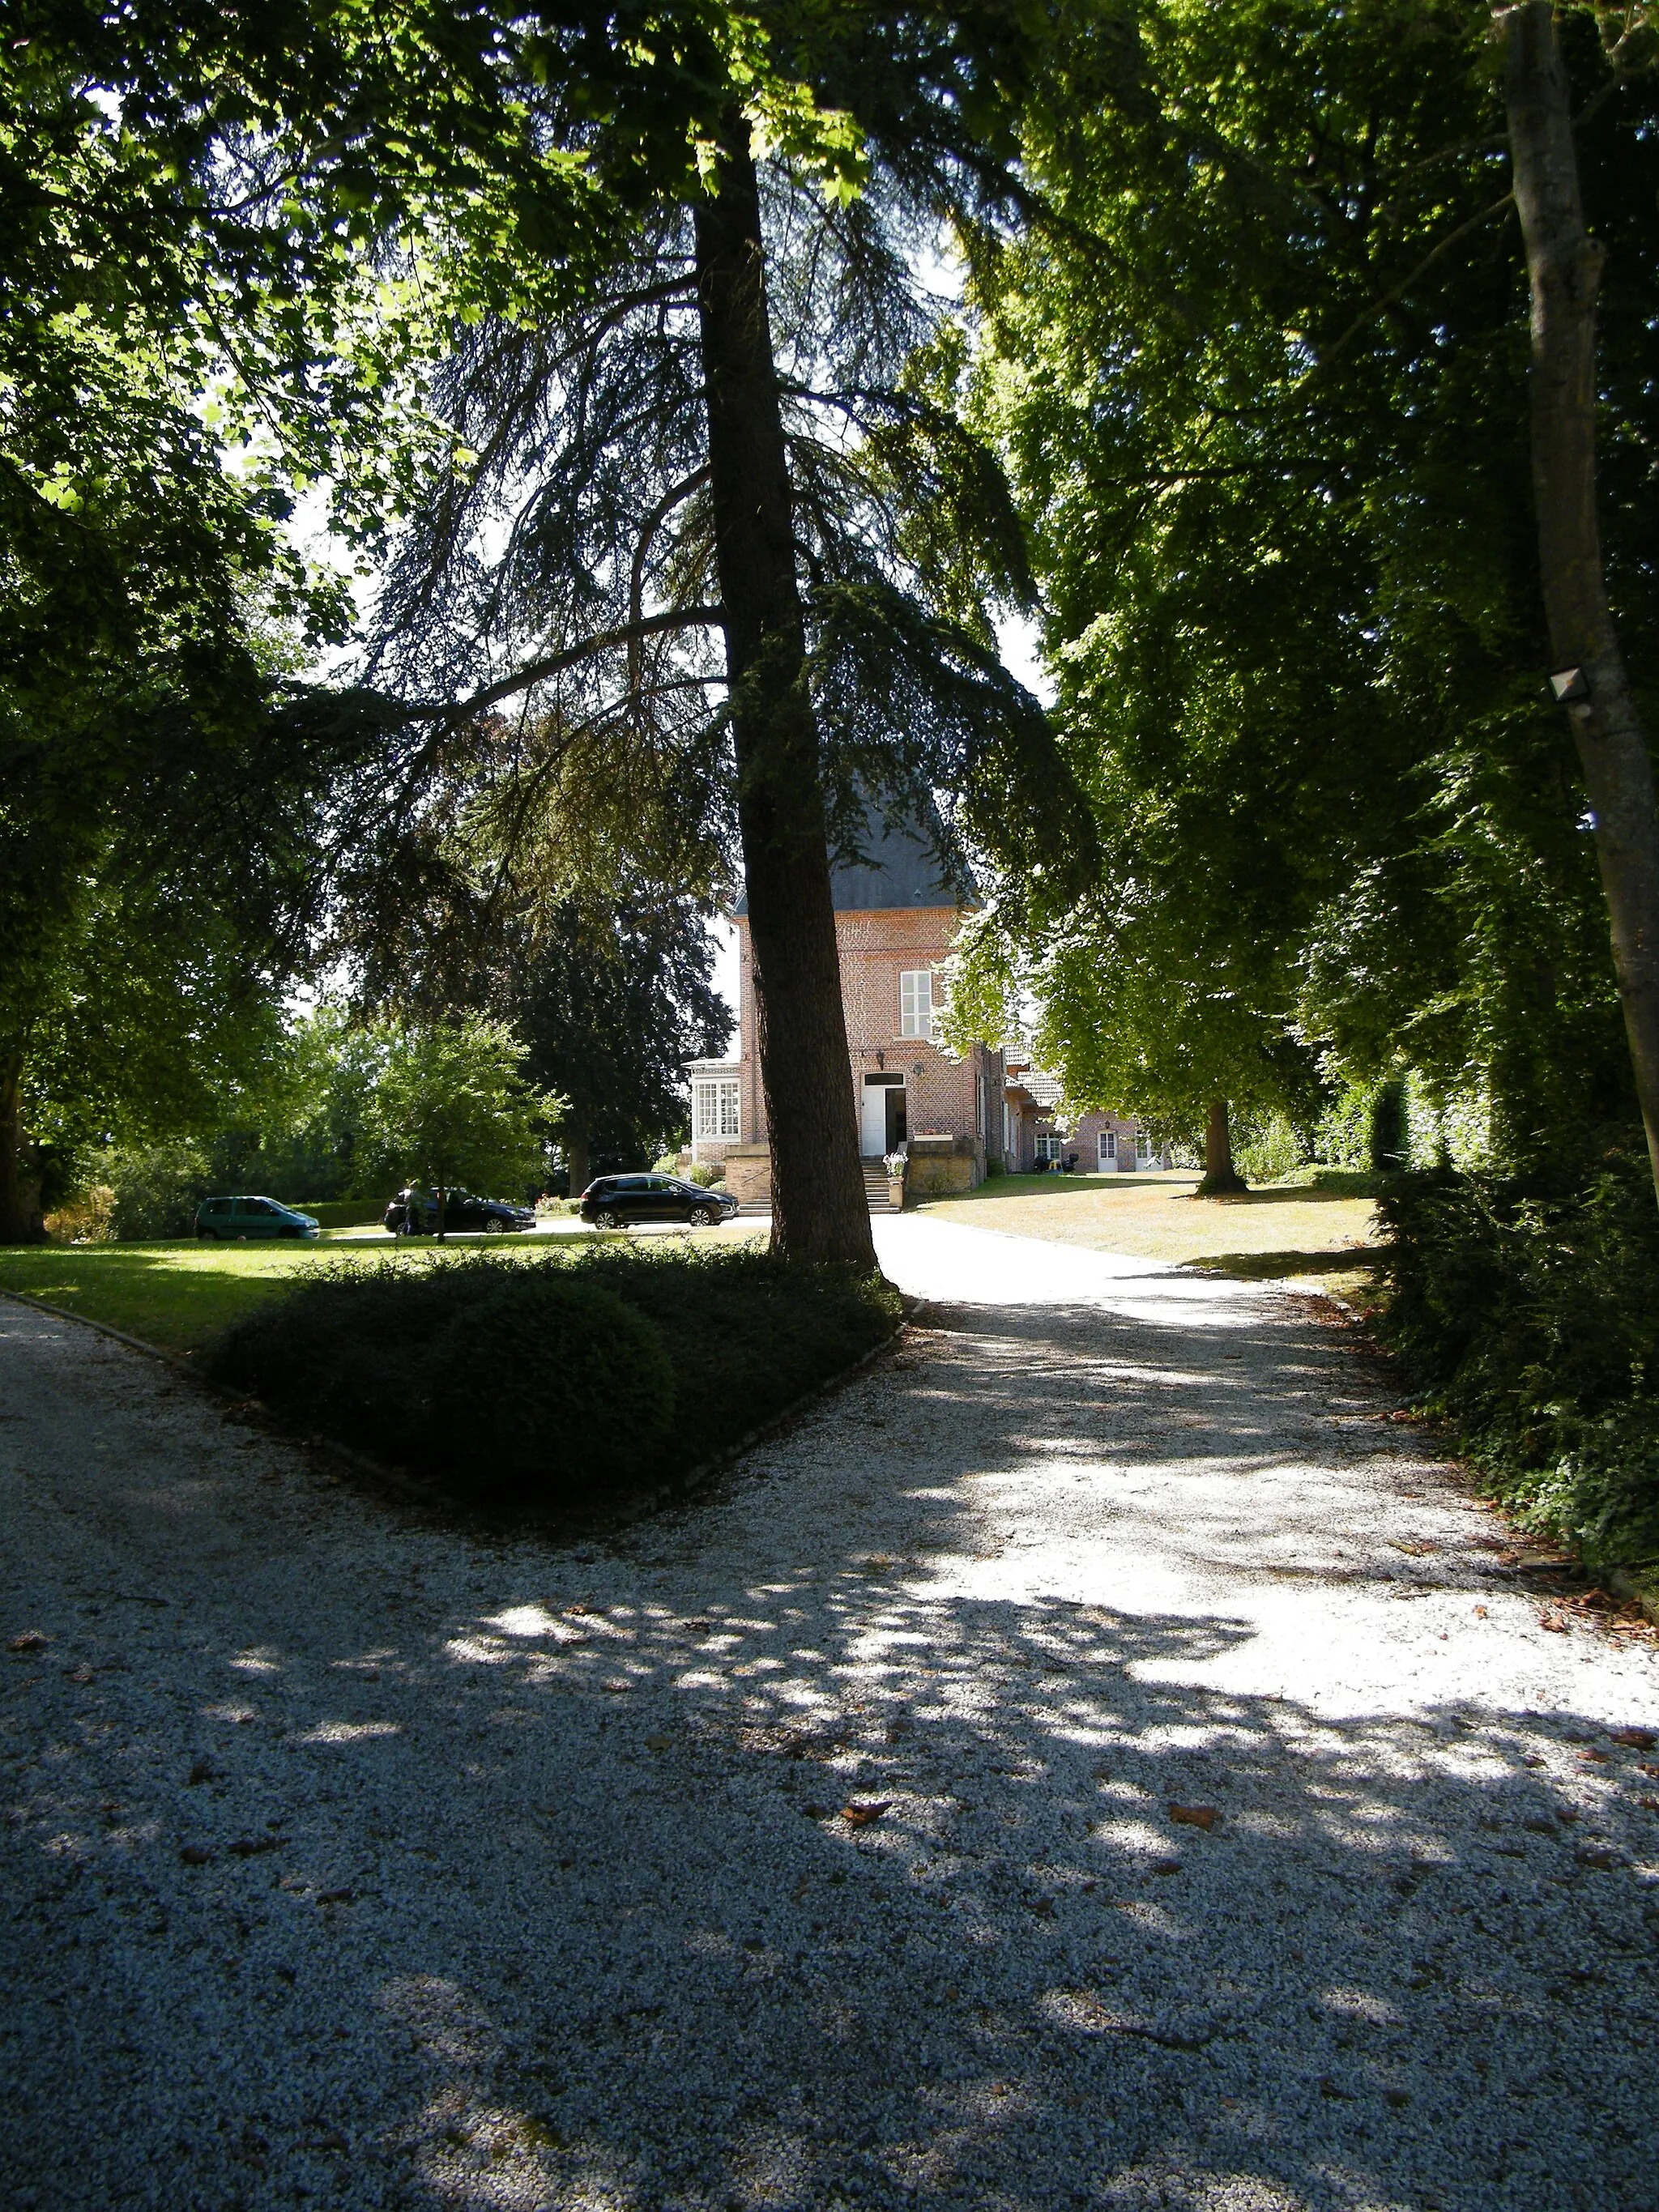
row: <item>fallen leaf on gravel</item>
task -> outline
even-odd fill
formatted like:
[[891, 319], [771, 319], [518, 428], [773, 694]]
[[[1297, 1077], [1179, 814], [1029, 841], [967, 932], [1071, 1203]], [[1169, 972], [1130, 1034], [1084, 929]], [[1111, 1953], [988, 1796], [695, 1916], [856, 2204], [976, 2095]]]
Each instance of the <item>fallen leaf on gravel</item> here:
[[1409, 1556], [1418, 1557], [1432, 1553], [1437, 1547], [1431, 1543], [1425, 1541], [1396, 1541], [1393, 1543], [1393, 1547]]
[[356, 1893], [350, 1887], [319, 1893], [316, 1901], [320, 1906], [356, 1902]]
[[1659, 1798], [1644, 1796], [1638, 1799], [1638, 1803], [1642, 1808], [1652, 1811], [1659, 1811]]
[[27, 1631], [20, 1633], [10, 1639], [7, 1648], [10, 1651], [20, 1655], [32, 1653], [44, 1648], [50, 1639], [43, 1633], [37, 1631]]
[[200, 1866], [210, 1863], [214, 1856], [210, 1850], [202, 1846], [191, 1844], [182, 1847], [179, 1855], [181, 1862], [187, 1866]]
[[876, 1801], [869, 1802], [848, 1802], [842, 1808], [842, 1816], [850, 1826], [860, 1827], [867, 1826], [878, 1820], [890, 1808], [891, 1801]]
[[1219, 1817], [1217, 1808], [1205, 1806], [1190, 1806], [1171, 1803], [1168, 1807], [1169, 1817], [1176, 1824], [1194, 1826], [1208, 1832], [1214, 1827]]
[[666, 1734], [656, 1734], [644, 1738], [646, 1748], [654, 1753], [663, 1752], [672, 1747], [673, 1741], [672, 1735]]
[[1642, 1762], [1638, 1770], [1655, 1778], [1659, 1778], [1659, 1763]]
[[1659, 1739], [1652, 1731], [1639, 1727], [1627, 1727], [1611, 1731], [1609, 1741], [1623, 1747], [1645, 1750], [1652, 1749]]
[[1607, 1755], [1597, 1749], [1590, 1748], [1579, 1751], [1577, 1756], [1582, 1763], [1608, 1764]]
[[244, 1858], [276, 1850], [281, 1847], [281, 1838], [276, 1835], [253, 1838], [240, 1838], [232, 1842], [228, 1848], [230, 1855]]
[[1410, 2101], [1410, 2094], [1401, 2089], [1392, 2089], [1384, 2092], [1386, 2103], [1397, 2109], [1405, 2107]]
[[1539, 1625], [1543, 1630], [1552, 1632], [1566, 1632], [1568, 1624], [1559, 1614], [1550, 1613], [1540, 1616]]
[[1593, 1847], [1582, 1847], [1575, 1855], [1577, 1862], [1587, 1868], [1598, 1870], [1612, 1870], [1622, 1863], [1617, 1853], [1610, 1849]]
[[1488, 1609], [1484, 1606], [1477, 1605], [1474, 1609], [1474, 1617], [1484, 1619], [1488, 1618]]
[[1319, 2085], [1322, 2095], [1327, 2099], [1347, 2100], [1351, 2094], [1344, 2089], [1330, 2077], [1327, 2076], [1321, 2079]]
[[1155, 1874], [1166, 1876], [1177, 1874], [1182, 1870], [1182, 1862], [1176, 1858], [1165, 1858], [1152, 1861], [1151, 1870]]
[[216, 1771], [210, 1759], [202, 1756], [192, 1764], [187, 1779], [189, 1785], [196, 1785], [210, 1782], [216, 1778]]

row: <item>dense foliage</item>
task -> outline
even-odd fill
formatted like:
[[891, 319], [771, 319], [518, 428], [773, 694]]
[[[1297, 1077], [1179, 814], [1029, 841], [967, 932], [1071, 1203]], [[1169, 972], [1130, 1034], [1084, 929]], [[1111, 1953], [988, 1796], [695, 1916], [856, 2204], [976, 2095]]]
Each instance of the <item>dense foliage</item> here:
[[459, 1499], [518, 1508], [599, 1504], [689, 1473], [873, 1348], [899, 1325], [897, 1295], [878, 1279], [833, 1268], [794, 1268], [752, 1247], [602, 1248], [574, 1261], [472, 1260], [324, 1274], [230, 1329], [209, 1355], [209, 1370], [300, 1425], [431, 1477]]
[[1456, 1420], [1495, 1489], [1534, 1527], [1580, 1549], [1592, 1562], [1659, 1560], [1659, 1222], [1640, 1146], [1609, 1152], [1582, 1177], [1437, 1170], [1403, 1176], [1389, 1185], [1380, 1211], [1392, 1237], [1392, 1293], [1381, 1326], [1427, 1404]]
[[[1017, 936], [1018, 959], [1048, 1017], [1042, 1038], [1086, 1104], [1123, 1096], [1190, 1127], [1206, 1090], [1306, 1112], [1322, 1073], [1372, 1079], [1409, 1062], [1446, 1092], [1485, 1091], [1503, 1157], [1550, 1148], [1562, 1127], [1624, 1121], [1632, 1102], [1595, 873], [1569, 733], [1547, 696], [1527, 450], [1527, 276], [1510, 208], [1502, 94], [1484, 11], [1395, 0], [1335, 12], [1310, 0], [1164, 0], [1078, 20], [1030, 140], [1054, 219], [978, 269], [986, 333], [976, 404], [998, 428], [1032, 526], [1069, 757], [1095, 799], [1109, 862], [1097, 890]], [[1659, 276], [1655, 82], [1609, 88], [1589, 18], [1573, 18], [1571, 53], [1588, 113], [1579, 149], [1595, 225], [1611, 247], [1601, 327], [1607, 416], [1604, 517], [1620, 613], [1645, 690], [1656, 686], [1652, 305]], [[1030, 900], [1010, 887], [1016, 924]]]

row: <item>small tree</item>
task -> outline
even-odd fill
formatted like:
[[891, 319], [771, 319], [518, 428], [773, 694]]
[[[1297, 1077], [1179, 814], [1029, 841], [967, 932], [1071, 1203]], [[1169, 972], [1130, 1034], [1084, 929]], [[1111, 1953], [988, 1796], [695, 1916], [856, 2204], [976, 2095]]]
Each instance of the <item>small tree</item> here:
[[520, 1069], [527, 1050], [505, 1024], [477, 1016], [450, 1024], [392, 1030], [370, 1101], [369, 1127], [376, 1146], [435, 1189], [438, 1203], [437, 1235], [445, 1237], [447, 1193], [462, 1185], [526, 1182], [538, 1172], [541, 1160], [541, 1128], [563, 1118], [568, 1103], [551, 1092], [538, 1092], [525, 1081]]

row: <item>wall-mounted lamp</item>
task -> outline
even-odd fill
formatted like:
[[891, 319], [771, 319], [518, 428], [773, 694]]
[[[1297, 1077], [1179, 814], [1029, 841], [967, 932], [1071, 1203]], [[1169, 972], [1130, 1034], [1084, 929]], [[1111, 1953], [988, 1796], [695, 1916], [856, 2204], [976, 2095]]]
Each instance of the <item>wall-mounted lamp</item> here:
[[1590, 685], [1585, 671], [1580, 666], [1571, 666], [1551, 672], [1548, 679], [1557, 704], [1570, 705], [1588, 702], [1591, 696]]

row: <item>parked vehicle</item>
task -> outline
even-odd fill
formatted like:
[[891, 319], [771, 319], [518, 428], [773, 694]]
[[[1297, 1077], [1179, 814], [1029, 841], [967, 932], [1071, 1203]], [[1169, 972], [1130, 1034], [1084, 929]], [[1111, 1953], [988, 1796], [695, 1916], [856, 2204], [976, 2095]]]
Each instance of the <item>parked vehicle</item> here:
[[[510, 1233], [531, 1230], [536, 1224], [534, 1209], [518, 1203], [484, 1199], [463, 1189], [452, 1189], [447, 1194], [445, 1213], [445, 1232]], [[435, 1192], [404, 1190], [390, 1202], [383, 1217], [383, 1226], [393, 1233], [435, 1234], [438, 1224], [438, 1207]], [[413, 1227], [406, 1227], [411, 1198], [418, 1207]]]
[[659, 1220], [683, 1220], [693, 1225], [714, 1226], [738, 1215], [738, 1201], [719, 1188], [706, 1188], [677, 1177], [653, 1173], [602, 1176], [591, 1182], [580, 1200], [580, 1218], [604, 1228], [620, 1228], [630, 1223]]
[[205, 1241], [251, 1241], [270, 1238], [317, 1239], [320, 1228], [317, 1218], [265, 1196], [240, 1195], [204, 1199], [198, 1208], [194, 1224], [196, 1236]]

